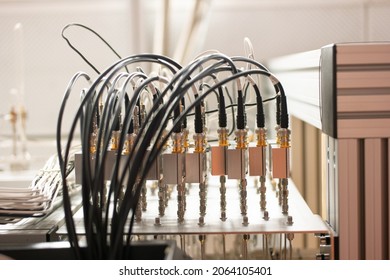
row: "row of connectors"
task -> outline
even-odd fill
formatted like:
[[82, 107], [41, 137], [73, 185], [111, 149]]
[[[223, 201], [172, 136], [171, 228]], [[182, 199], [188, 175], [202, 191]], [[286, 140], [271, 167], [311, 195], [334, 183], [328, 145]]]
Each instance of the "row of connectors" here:
[[[268, 143], [266, 137], [266, 128], [256, 129], [257, 141], [254, 147], [247, 143], [247, 130], [236, 130], [236, 144], [234, 148], [230, 148], [227, 139], [227, 130], [222, 128], [218, 130], [219, 136], [219, 146], [211, 146], [211, 163], [210, 170], [207, 166], [207, 158], [205, 146], [205, 134], [194, 134], [194, 148], [189, 150], [188, 139], [188, 133], [172, 133], [170, 149], [165, 148], [163, 153], [152, 163], [146, 176], [146, 180], [158, 181], [162, 187], [166, 184], [177, 185], [180, 193], [181, 188], [184, 193], [184, 184], [189, 183], [204, 184], [209, 171], [212, 176], [220, 176], [221, 185], [228, 179], [239, 179], [242, 190], [242, 214], [246, 215], [245, 194], [246, 176], [260, 176], [261, 211], [266, 211], [265, 185], [267, 170], [267, 160], [269, 164], [268, 168], [273, 179], [279, 179], [279, 198], [283, 213], [288, 214], [288, 194], [287, 185], [289, 174], [289, 129], [279, 129], [276, 143]], [[117, 140], [114, 134], [110, 152], [108, 151], [103, 172], [106, 180], [110, 180], [112, 172], [118, 153], [115, 144]], [[136, 133], [128, 135], [120, 161], [119, 169], [122, 174], [123, 164], [127, 161], [133, 147]], [[75, 157], [76, 183], [81, 184], [82, 153], [76, 153]], [[178, 195], [185, 200], [185, 193]], [[95, 158], [91, 155], [91, 165]], [[163, 206], [159, 216], [163, 216]], [[221, 203], [221, 212], [224, 208]]]
[[[207, 172], [207, 163], [205, 149], [196, 149], [184, 152], [184, 150], [173, 148], [164, 152], [151, 164], [149, 171], [146, 176], [146, 180], [159, 180], [161, 171], [162, 172], [165, 184], [194, 183], [199, 183], [203, 182]], [[110, 180], [112, 173], [112, 169], [117, 158], [118, 150], [112, 149], [107, 152], [105, 164], [103, 172], [105, 180]], [[75, 166], [76, 174], [75, 178], [76, 184], [81, 184], [82, 180], [81, 174], [82, 162], [82, 153], [80, 152], [75, 154]], [[126, 162], [131, 152], [131, 146], [133, 145], [136, 134], [132, 134], [128, 136], [128, 141], [125, 146], [126, 147], [121, 156], [120, 165]], [[94, 165], [94, 156], [91, 152], [91, 165]], [[187, 166], [192, 168], [184, 168]]]
[[[235, 148], [229, 148], [228, 142], [225, 138], [226, 130], [222, 128], [218, 130], [220, 137], [219, 146], [211, 146], [211, 175], [216, 176], [227, 175], [229, 179], [245, 179], [247, 175], [252, 176], [266, 176], [267, 172], [267, 160], [269, 164], [269, 170], [273, 178], [278, 178], [283, 179], [289, 177], [289, 155], [290, 151], [289, 136], [290, 133], [288, 129], [279, 129], [279, 135], [278, 140], [274, 143], [268, 143], [266, 139], [266, 128], [260, 128], [255, 130], [257, 137], [257, 141], [256, 146], [249, 146], [246, 140], [246, 130], [240, 130], [236, 131], [236, 144]], [[267, 156], [267, 146], [269, 147], [268, 152], [268, 159]]]

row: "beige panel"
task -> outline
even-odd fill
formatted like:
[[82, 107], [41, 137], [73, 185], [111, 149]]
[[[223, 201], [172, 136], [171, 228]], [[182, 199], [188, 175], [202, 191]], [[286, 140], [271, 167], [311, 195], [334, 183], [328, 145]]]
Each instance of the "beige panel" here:
[[338, 138], [390, 138], [390, 118], [380, 118], [376, 119], [337, 119], [337, 128]]
[[[314, 127], [296, 118], [292, 117], [292, 136], [291, 155], [292, 159], [291, 168], [291, 176], [308, 205], [314, 214], [321, 214], [321, 178], [322, 174], [321, 167], [321, 144], [320, 131]], [[305, 235], [304, 242], [306, 248], [318, 248], [318, 239], [311, 235]]]
[[337, 95], [337, 108], [338, 112], [377, 112], [381, 113], [386, 111], [390, 111], [390, 95], [376, 95], [370, 94], [372, 95]]
[[329, 150], [329, 189], [328, 189], [330, 197], [329, 211], [329, 215], [331, 224], [337, 233], [339, 229], [339, 198], [338, 175], [337, 159], [338, 155], [338, 140], [331, 137], [328, 138]]
[[337, 89], [344, 89], [348, 88], [348, 89], [371, 88], [386, 88], [390, 87], [390, 71], [375, 71], [369, 70], [371, 71], [352, 71], [348, 72], [338, 71], [337, 74]]
[[303, 127], [304, 123], [300, 120], [294, 117], [291, 117], [291, 163], [290, 168], [291, 166], [291, 172], [290, 174], [292, 179], [296, 185], [298, 190], [303, 194], [303, 183], [304, 185], [303, 176], [304, 172], [303, 151], [303, 143], [302, 139], [303, 135]]
[[[319, 171], [320, 165], [320, 155], [319, 134], [318, 130], [314, 127], [308, 124], [304, 124], [304, 131], [305, 133], [304, 138], [304, 156], [305, 166], [304, 175], [305, 185], [304, 197], [308, 205], [314, 214], [318, 214], [320, 211], [320, 175]], [[308, 236], [306, 242], [308, 248], [318, 248], [318, 240], [312, 237]]]
[[[302, 142], [303, 134], [303, 127], [304, 123], [300, 120], [294, 117], [291, 117], [291, 171], [290, 175], [301, 195], [303, 196], [304, 182], [304, 171], [303, 150], [303, 140]], [[294, 237], [294, 246], [297, 248], [304, 248], [304, 235], [299, 234]]]
[[360, 170], [359, 141], [356, 139], [338, 139], [338, 174], [339, 196], [339, 259], [362, 259], [362, 245], [361, 218], [360, 214], [362, 206], [360, 203]]
[[350, 65], [373, 64], [382, 64], [390, 62], [390, 45], [384, 42], [383, 44], [379, 43], [366, 43], [358, 44], [360, 43], [350, 44], [337, 44], [337, 61], [338, 65]]
[[324, 220], [328, 219], [327, 218], [327, 175], [328, 177], [327, 171], [330, 167], [326, 166], [328, 165], [327, 160], [327, 146], [328, 136], [324, 134], [321, 133], [320, 150], [321, 154], [320, 155], [320, 189], [321, 201], [319, 207], [319, 213], [323, 219]]
[[387, 213], [386, 209], [387, 203], [385, 200], [387, 182], [385, 182], [386, 174], [386, 165], [385, 161], [386, 157], [385, 141], [382, 139], [366, 139], [364, 144], [365, 150], [364, 154], [365, 158], [365, 192], [365, 257], [370, 260], [375, 259], [384, 259], [388, 257], [387, 248], [382, 245], [387, 244]]
[[304, 173], [305, 175], [305, 199], [312, 211], [314, 213], [318, 214], [320, 207], [320, 181], [321, 177], [320, 172], [320, 142], [318, 130], [311, 125], [305, 124], [305, 137], [304, 135], [305, 151], [304, 156], [306, 164], [305, 163], [306, 168]]

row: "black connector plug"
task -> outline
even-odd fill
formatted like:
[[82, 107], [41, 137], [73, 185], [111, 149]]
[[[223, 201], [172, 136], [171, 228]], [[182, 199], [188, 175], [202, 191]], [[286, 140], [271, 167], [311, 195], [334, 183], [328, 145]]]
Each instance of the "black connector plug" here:
[[246, 127], [246, 122], [245, 107], [243, 99], [243, 95], [241, 90], [239, 90], [238, 93], [237, 115], [236, 119], [237, 123], [237, 128], [240, 129], [245, 129]]
[[[114, 131], [118, 131], [120, 130], [121, 120], [121, 115], [120, 108], [115, 116], [113, 128]], [[119, 105], [118, 105], [119, 99], [117, 96], [114, 101], [114, 105], [113, 109], [114, 108], [117, 106], [121, 106]]]
[[227, 127], [227, 118], [225, 100], [222, 92], [222, 88], [220, 88], [219, 93], [220, 91], [219, 97], [219, 101], [218, 105], [219, 115], [218, 114], [219, 127], [223, 128]]
[[281, 128], [286, 128], [286, 130], [289, 126], [289, 117], [288, 113], [287, 104], [286, 96], [284, 94], [282, 97], [281, 95], [280, 111], [281, 109], [280, 118], [280, 124]]
[[179, 120], [175, 126], [174, 126], [172, 130], [174, 133], [178, 133], [182, 132], [182, 120], [180, 120], [181, 109], [181, 105], [179, 104], [175, 107], [174, 112], [174, 119], [173, 117], [174, 123], [177, 120]]
[[276, 123], [279, 127], [281, 123], [280, 108], [281, 100], [281, 96], [279, 95], [277, 95], [276, 100]]
[[201, 105], [199, 105], [195, 107], [195, 120], [194, 118], [195, 133], [203, 133], [203, 123], [202, 112]]
[[265, 118], [263, 104], [261, 96], [257, 96], [257, 112], [256, 117], [257, 127], [260, 128], [264, 128], [265, 126]]

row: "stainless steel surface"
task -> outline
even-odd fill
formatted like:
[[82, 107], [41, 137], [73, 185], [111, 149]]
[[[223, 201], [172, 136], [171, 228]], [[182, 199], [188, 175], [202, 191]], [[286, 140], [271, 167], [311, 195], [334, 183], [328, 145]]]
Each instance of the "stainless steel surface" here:
[[[282, 210], [278, 202], [277, 191], [271, 181], [267, 177], [267, 209], [269, 220], [264, 219], [264, 214], [259, 208], [259, 194], [254, 182], [255, 177], [247, 177], [248, 184], [247, 188], [248, 194], [247, 207], [248, 226], [242, 226], [243, 219], [240, 210], [240, 200], [238, 184], [237, 180], [227, 180], [226, 185], [226, 194], [228, 204], [226, 208], [226, 220], [222, 221], [220, 218], [219, 206], [220, 202], [220, 186], [219, 177], [210, 176], [207, 182], [207, 212], [204, 218], [205, 225], [199, 226], [199, 206], [198, 185], [187, 185], [187, 208], [185, 214], [183, 223], [178, 223], [177, 218], [177, 205], [175, 200], [176, 196], [172, 194], [172, 198], [168, 203], [164, 217], [160, 217], [160, 224], [156, 225], [155, 219], [159, 212], [158, 207], [158, 199], [157, 195], [148, 195], [148, 210], [144, 212], [142, 222], [135, 224], [133, 230], [134, 235], [176, 235], [211, 234], [253, 234], [292, 233], [328, 233], [328, 228], [320, 217], [312, 213], [293, 183], [289, 180], [289, 216], [293, 217], [293, 224], [288, 225], [288, 216], [282, 214]], [[82, 218], [82, 208], [74, 216], [77, 228], [77, 232], [82, 235], [84, 232]], [[58, 235], [66, 235], [66, 227], [62, 225], [57, 232]], [[149, 188], [151, 183], [148, 183]]]

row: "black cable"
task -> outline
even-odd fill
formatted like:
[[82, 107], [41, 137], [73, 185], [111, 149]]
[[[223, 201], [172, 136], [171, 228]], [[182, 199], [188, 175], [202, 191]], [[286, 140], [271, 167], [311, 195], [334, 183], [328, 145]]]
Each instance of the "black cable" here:
[[237, 129], [245, 129], [246, 127], [246, 118], [244, 101], [243, 97], [242, 90], [238, 90], [237, 107], [237, 114], [236, 119], [237, 125]]
[[63, 98], [59, 112], [59, 115], [57, 121], [56, 138], [56, 142], [59, 165], [60, 166], [63, 185], [62, 191], [63, 199], [64, 211], [69, 242], [77, 259], [81, 259], [81, 253], [75, 229], [75, 223], [74, 223], [70, 197], [66, 177], [66, 167], [68, 163], [68, 156], [69, 150], [63, 150], [61, 142], [62, 128], [62, 122], [63, 116], [68, 98], [75, 83], [80, 77], [85, 77], [88, 81], [91, 78], [86, 74], [82, 72], [77, 72], [72, 78], [68, 85]]
[[[129, 178], [127, 184], [124, 199], [127, 202], [119, 210], [115, 217], [113, 215], [112, 224], [115, 224], [114, 231], [112, 231], [112, 246], [111, 257], [116, 257], [121, 253], [120, 248], [120, 243], [122, 239], [125, 222], [127, 221], [122, 218], [127, 217], [131, 209], [132, 211], [132, 221], [134, 218], [135, 208], [139, 198], [140, 185], [144, 182], [141, 179], [137, 184], [134, 178], [139, 178], [138, 174], [140, 169], [143, 165], [142, 162], [146, 157], [145, 155], [146, 149], [149, 145], [154, 135], [153, 131], [145, 132], [147, 123], [150, 129], [153, 125], [149, 120], [153, 114], [154, 116], [151, 122], [155, 121], [154, 125], [163, 126], [159, 116], [162, 111], [165, 119], [171, 114], [160, 109], [163, 108], [159, 99], [164, 98], [161, 94], [155, 101], [154, 106], [146, 117], [145, 121], [141, 126], [140, 131], [136, 138], [134, 145], [135, 146], [134, 150], [135, 152], [130, 155], [124, 164], [124, 168], [130, 172], [125, 175]], [[153, 80], [155, 80], [159, 77], [154, 77], [144, 81], [144, 82], [137, 91]], [[123, 184], [125, 174], [123, 174], [119, 180], [119, 185]], [[131, 164], [131, 162], [136, 162], [139, 164]], [[180, 102], [179, 97], [175, 101]], [[142, 140], [142, 144], [138, 143]], [[135, 102], [132, 98], [133, 103]]]
[[264, 112], [263, 103], [259, 88], [258, 87], [255, 83], [253, 86], [256, 93], [257, 109], [256, 118], [257, 127], [260, 128], [264, 128], [265, 126], [265, 117]]
[[[89, 31], [98, 37], [119, 59], [123, 59], [108, 42], [98, 33], [92, 29], [82, 24], [78, 23], [72, 23], [67, 25], [62, 29], [62, 30], [61, 34], [63, 39], [65, 39], [65, 40], [71, 49], [75, 51], [95, 72], [100, 75], [100, 71], [98, 71], [96, 67], [75, 47], [71, 44], [70, 40], [64, 35], [65, 31], [70, 27], [74, 26], [83, 28]], [[127, 73], [129, 71], [126, 66]]]
[[[170, 100], [161, 106], [159, 99], [163, 99], [166, 94], [173, 88], [174, 77], [171, 82], [156, 100], [151, 111], [157, 115], [151, 121], [150, 119], [152, 114], [146, 115], [146, 120], [140, 130], [140, 134], [135, 141], [136, 151], [129, 159], [126, 164], [127, 167], [131, 159], [137, 162], [145, 156], [139, 154], [146, 149], [145, 140], [148, 145], [154, 134], [152, 130], [148, 133], [145, 132], [145, 124], [149, 123], [149, 128], [154, 126], [159, 128], [159, 134], [154, 138], [160, 140], [162, 132], [166, 126], [167, 122], [172, 111], [177, 107], [185, 93], [185, 91], [178, 90], [181, 94], [169, 96]], [[127, 189], [124, 200], [128, 201], [130, 200], [129, 204], [126, 204], [125, 207], [121, 208], [118, 216], [127, 216], [130, 210], [135, 206], [132, 194]], [[121, 231], [123, 230], [124, 220], [119, 220], [117, 236], [112, 239], [117, 242], [114, 245], [113, 254], [118, 251], [119, 242], [118, 238], [122, 235]], [[137, 167], [132, 168], [130, 171], [129, 178], [135, 176], [140, 165], [137, 164]], [[154, 147], [162, 148], [162, 144], [159, 141], [154, 143]], [[129, 232], [131, 232], [132, 224], [134, 220], [134, 210], [133, 212]], [[133, 181], [129, 181], [127, 185], [132, 185]], [[144, 172], [147, 172], [148, 168], [143, 168]], [[139, 189], [137, 190], [135, 195], [139, 194]], [[180, 120], [175, 123], [176, 126], [180, 121]], [[169, 132], [173, 134], [173, 129]], [[143, 144], [139, 144], [140, 140]], [[146, 158], [150, 159], [150, 155]]]
[[[259, 75], [272, 76], [269, 72], [259, 69], [255, 69], [238, 72], [231, 60], [224, 56], [214, 56], [200, 59], [186, 67], [177, 70], [163, 91], [153, 96], [153, 107], [147, 112], [134, 141], [134, 148], [131, 154], [123, 161], [120, 152], [116, 154], [108, 195], [113, 194], [114, 203], [110, 205], [110, 200], [107, 201], [107, 208], [104, 216], [98, 206], [98, 194], [103, 194], [104, 184], [103, 170], [106, 163], [111, 134], [116, 128], [116, 119], [121, 109], [121, 104], [125, 103], [125, 110], [119, 142], [119, 151], [124, 147], [124, 142], [132, 122], [131, 117], [135, 107], [139, 101], [142, 91], [159, 77], [153, 77], [143, 80], [130, 97], [124, 87], [118, 92], [115, 81], [108, 89], [105, 85], [113, 79], [118, 79], [120, 69], [127, 65], [143, 61], [156, 63], [167, 64], [175, 71], [174, 65], [164, 58], [153, 55], [137, 55], [123, 59], [106, 69], [92, 85], [85, 94], [71, 126], [67, 144], [67, 152], [74, 134], [76, 123], [81, 121], [82, 152], [86, 165], [83, 169], [83, 183], [90, 185], [82, 187], [88, 200], [83, 202], [87, 208], [88, 217], [85, 223], [89, 229], [86, 235], [88, 245], [96, 248], [88, 248], [88, 255], [97, 258], [107, 258], [114, 259], [123, 258], [124, 234], [127, 230], [126, 244], [130, 244], [130, 237], [132, 232], [135, 214], [140, 195], [141, 189], [151, 165], [161, 153], [164, 144], [189, 115], [195, 109], [195, 114], [199, 114], [196, 108], [200, 108], [206, 97], [218, 89], [220, 98], [224, 96], [220, 91], [226, 83], [251, 75]], [[195, 100], [190, 104], [180, 108], [185, 96], [194, 84], [221, 71], [230, 71], [231, 75], [221, 81], [217, 82], [200, 95], [196, 95]], [[107, 95], [103, 110], [99, 118], [99, 128], [94, 168], [90, 170], [89, 158], [90, 134], [94, 116], [98, 109], [99, 101], [106, 89]], [[241, 91], [236, 104], [224, 105], [217, 110], [231, 108], [234, 115], [235, 105], [240, 116], [237, 120], [239, 128], [245, 121], [245, 106], [253, 106], [245, 103]], [[118, 189], [121, 185], [125, 187], [124, 199], [121, 205], [117, 205]], [[217, 61], [191, 78], [192, 74], [203, 64], [213, 60]], [[281, 115], [287, 115], [287, 105], [285, 100], [281, 97]], [[276, 99], [274, 97], [263, 101], [257, 99], [257, 105]], [[108, 222], [109, 208], [113, 211], [111, 218], [111, 226]], [[277, 86], [278, 91], [283, 98], [284, 94], [281, 87]], [[106, 238], [110, 225], [111, 229], [110, 240]], [[98, 86], [102, 79], [106, 79], [99, 90]], [[172, 128], [167, 130], [167, 124], [172, 121]], [[254, 86], [256, 94], [261, 96], [259, 90]], [[66, 151], [64, 161], [68, 160]], [[261, 113], [262, 109], [258, 109], [257, 113]], [[173, 120], [171, 115], [175, 112]]]
[[[123, 219], [123, 217], [127, 217], [130, 212], [132, 213], [131, 222], [129, 228], [129, 232], [131, 232], [132, 224], [134, 219], [135, 209], [138, 203], [140, 188], [144, 180], [141, 178], [137, 183], [135, 179], [139, 177], [140, 170], [147, 170], [147, 169], [142, 162], [146, 159], [145, 154], [148, 145], [154, 136], [153, 130], [148, 133], [144, 133], [146, 121], [140, 129], [140, 134], [136, 137], [134, 153], [130, 155], [124, 164], [124, 168], [129, 171], [127, 172], [128, 178], [124, 200], [126, 203], [122, 204], [116, 216], [112, 220], [113, 226], [112, 237], [111, 235], [112, 243], [111, 258], [116, 258], [121, 256], [122, 252], [120, 248], [123, 239], [124, 227], [127, 220]], [[164, 111], [160, 110], [155, 113], [155, 117], [149, 125], [150, 130], [156, 123], [160, 128], [161, 124], [157, 119], [160, 119], [159, 114]], [[122, 173], [122, 177], [120, 180], [121, 183], [124, 177]], [[139, 164], [131, 164], [131, 162], [136, 162]], [[147, 118], [152, 114], [148, 113]]]
[[245, 62], [256, 66], [260, 69], [271, 74], [271, 73], [264, 65], [253, 59], [247, 57], [241, 56], [234, 56], [230, 58], [232, 59], [231, 60], [235, 62], [242, 61], [240, 62]]
[[[218, 121], [219, 127], [226, 127], [227, 125], [227, 118], [226, 109], [225, 100], [222, 87], [217, 89], [218, 91], [218, 93], [215, 89], [213, 92], [215, 95], [217, 99], [218, 105], [218, 109], [213, 112], [219, 112], [218, 117]], [[201, 91], [205, 87], [210, 88], [210, 85], [206, 84], [208, 83], [204, 83], [199, 86], [199, 90]], [[211, 112], [210, 111], [210, 110], [204, 112], [205, 116], [206, 115]], [[193, 114], [189, 114], [188, 116], [189, 116]]]
[[288, 113], [286, 96], [284, 95], [281, 96], [280, 109], [280, 127], [283, 128], [287, 129], [289, 126], [289, 117]]
[[281, 97], [279, 94], [276, 99], [276, 123], [279, 127], [281, 123]]
[[[231, 71], [236, 72], [237, 70], [232, 62], [229, 58], [223, 55], [219, 54], [214, 54], [201, 58], [200, 58], [182, 70], [183, 73], [179, 74], [183, 75], [188, 78], [190, 74], [192, 74], [195, 70], [199, 68], [203, 69], [200, 73], [207, 73], [207, 75], [211, 75], [212, 77], [216, 77], [212, 74], [211, 70], [215, 68], [220, 64], [228, 63], [231, 68], [227, 68]], [[202, 104], [198, 104], [195, 108], [195, 117], [194, 124], [196, 133], [202, 133], [204, 128], [202, 113]], [[200, 66], [204, 63], [210, 60], [215, 60], [213, 59], [221, 60], [220, 62], [212, 65], [205, 69]], [[194, 83], [194, 79], [197, 80], [202, 80], [203, 78], [198, 75], [192, 79], [191, 78], [191, 83]], [[188, 79], [183, 79], [180, 81], [178, 81], [177, 86], [184, 84], [184, 81], [188, 81]], [[176, 109], [175, 112], [175, 116], [177, 116], [180, 110]], [[179, 127], [175, 127], [175, 132], [179, 132]], [[195, 98], [197, 98], [197, 94], [195, 94]], [[177, 124], [180, 126], [180, 123]]]
[[264, 98], [263, 103], [267, 103], [268, 102], [276, 99], [278, 95], [276, 95], [267, 99], [265, 99]]
[[[122, 131], [128, 131], [129, 127], [133, 124], [131, 117], [134, 110], [135, 104], [137, 104], [140, 98], [141, 93], [145, 87], [149, 85], [154, 81], [159, 80], [158, 76], [154, 77], [145, 79], [143, 82], [134, 92], [132, 99], [130, 100], [126, 110], [125, 117], [123, 124]], [[122, 134], [119, 141], [119, 149], [122, 149], [124, 145], [126, 134], [127, 133], [122, 133]], [[119, 169], [115, 167], [111, 181], [116, 182], [118, 175]], [[116, 167], [119, 167], [120, 162], [119, 161], [119, 157], [117, 157]], [[122, 185], [123, 183], [122, 179], [119, 179], [119, 185]], [[117, 197], [114, 197], [114, 206], [116, 206], [115, 202], [117, 201]], [[150, 113], [153, 114], [153, 112]]]
[[[236, 128], [235, 116], [235, 112], [233, 106], [231, 107], [232, 115], [232, 125], [228, 135], [230, 137], [234, 132]], [[226, 86], [225, 89], [225, 90], [229, 99], [230, 103], [230, 104], [234, 104], [233, 99], [230, 93], [227, 88]]]
[[[94, 104], [93, 107], [97, 108], [99, 98], [102, 94], [102, 90], [105, 85], [101, 88], [98, 94], [96, 94], [95, 89], [101, 81], [99, 78], [93, 84], [85, 95], [85, 97], [82, 101], [76, 113], [76, 116], [72, 122], [67, 144], [65, 152], [65, 163], [68, 159], [67, 156], [69, 152], [70, 147], [73, 137], [76, 124], [81, 115], [86, 102], [92, 99]], [[121, 68], [124, 63], [129, 62], [133, 62], [148, 59], [152, 56], [140, 55], [137, 56], [129, 57], [113, 65], [107, 69], [106, 68], [105, 72], [100, 76], [106, 78], [108, 82], [110, 79], [117, 70]], [[98, 186], [94, 188], [101, 190], [103, 185], [101, 178], [97, 175], [97, 178], [89, 179], [91, 184], [87, 184], [90, 186], [95, 186], [95, 182]], [[86, 208], [89, 201], [89, 192], [88, 187], [84, 187], [82, 192], [87, 195], [83, 195], [84, 201]], [[163, 57], [153, 55], [154, 58], [159, 57], [154, 62], [163, 64], [167, 64]], [[94, 238], [94, 234], [92, 234], [86, 239], [90, 239], [89, 245], [92, 245], [96, 239]], [[104, 147], [107, 147], [108, 143], [109, 137], [105, 136]], [[86, 136], [83, 140], [84, 147], [88, 147], [88, 141], [86, 141], [87, 137]], [[98, 163], [95, 171], [101, 169], [101, 164]], [[90, 151], [84, 151], [83, 155], [88, 155]], [[101, 147], [102, 146], [98, 145], [97, 156], [99, 152]], [[85, 170], [89, 168], [83, 168], [83, 174], [85, 174]], [[91, 98], [92, 94], [95, 98]], [[77, 242], [75, 246], [79, 246]], [[94, 174], [101, 174], [96, 172]], [[72, 233], [72, 230], [68, 231]], [[97, 158], [100, 159], [99, 155]], [[85, 177], [90, 177], [88, 176], [82, 176]], [[105, 120], [100, 120], [103, 122]], [[88, 131], [89, 128], [85, 130]], [[99, 131], [102, 129], [100, 127]], [[110, 74], [107, 76], [105, 75]]]
[[[234, 107], [238, 104], [234, 104], [231, 96], [227, 88], [223, 86], [219, 88], [218, 89], [219, 96], [222, 96], [223, 100], [219, 102], [218, 109], [209, 111], [206, 111], [205, 114], [219, 112], [219, 127], [227, 127], [227, 118], [226, 109], [231, 108], [231, 113], [232, 117], [231, 122], [232, 120], [232, 125], [228, 135], [229, 136], [234, 132], [235, 128], [235, 114]], [[223, 96], [224, 96], [223, 92], [224, 88], [229, 99], [230, 105], [224, 106], [219, 104], [226, 104]], [[206, 84], [202, 85], [210, 89], [210, 85]], [[216, 90], [213, 91], [217, 96], [218, 99], [218, 93], [217, 95]], [[189, 117], [193, 114], [188, 114]], [[226, 110], [220, 110], [224, 108]], [[225, 117], [226, 115], [226, 119], [225, 121]]]
[[[176, 83], [176, 87], [182, 86], [181, 91], [187, 91], [195, 82], [204, 78], [208, 76], [215, 77], [213, 72], [221, 65], [228, 63], [229, 67], [225, 67], [217, 70], [220, 71], [224, 71], [228, 70], [234, 73], [238, 71], [235, 66], [229, 58], [223, 55], [219, 54], [213, 54], [197, 60], [185, 68], [180, 71], [180, 76], [185, 76]], [[202, 113], [202, 105], [200, 102], [195, 108], [195, 129], [196, 133], [202, 133], [204, 128]], [[204, 69], [197, 75], [191, 79], [189, 79], [189, 75], [193, 73], [197, 69], [204, 63], [210, 60], [214, 60], [215, 59], [220, 60], [220, 61]], [[179, 122], [176, 127], [174, 127], [175, 133], [180, 132], [181, 123]], [[176, 119], [180, 111], [178, 109], [174, 110]], [[184, 82], [187, 81], [188, 85], [184, 86]], [[195, 98], [197, 97], [195, 94]]]
[[[199, 103], [209, 94], [219, 86], [221, 86], [226, 83], [230, 81], [246, 75], [249, 74], [268, 74], [263, 71], [259, 70], [249, 70], [251, 71], [246, 71], [235, 74], [230, 77], [225, 79], [212, 87], [206, 92], [201, 96], [198, 97], [193, 103], [188, 106], [184, 112], [182, 112], [181, 117], [183, 117], [186, 115]], [[173, 134], [173, 130], [170, 131], [169, 130], [165, 137], [165, 141], [169, 137], [172, 132]], [[176, 119], [175, 122], [178, 122], [181, 121]]]

